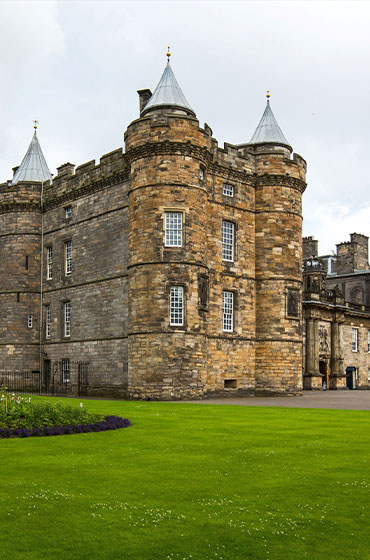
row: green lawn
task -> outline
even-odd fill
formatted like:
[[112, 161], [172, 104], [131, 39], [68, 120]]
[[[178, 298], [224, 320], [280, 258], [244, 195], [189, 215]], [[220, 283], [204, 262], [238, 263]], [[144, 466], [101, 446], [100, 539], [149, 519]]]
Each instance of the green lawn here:
[[370, 416], [369, 412], [247, 407], [241, 406], [133, 402], [85, 401], [89, 410], [129, 417], [133, 426], [123, 430], [58, 437], [0, 440], [0, 558], [10, 560], [80, 559], [191, 560], [223, 559], [362, 560], [370, 559]]

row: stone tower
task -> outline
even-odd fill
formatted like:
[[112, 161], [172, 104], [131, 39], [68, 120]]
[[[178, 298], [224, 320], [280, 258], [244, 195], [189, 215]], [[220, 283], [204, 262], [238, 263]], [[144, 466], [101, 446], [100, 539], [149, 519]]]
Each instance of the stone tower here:
[[[179, 87], [169, 62], [153, 95], [149, 90], [140, 90], [140, 118], [131, 123], [125, 134], [126, 157], [131, 167], [129, 197], [129, 345], [128, 388], [130, 396], [146, 395], [163, 398], [199, 396], [237, 389], [241, 393], [268, 393], [295, 392], [302, 388], [302, 278], [301, 269], [302, 223], [301, 200], [305, 185], [306, 162], [294, 153], [277, 124], [268, 101], [264, 114], [250, 142], [240, 146], [225, 145], [223, 150], [219, 149], [208, 125], [201, 129], [194, 113]], [[182, 315], [177, 324], [172, 312], [179, 298]], [[230, 314], [230, 326], [224, 319]]]
[[285, 138], [276, 121], [270, 106], [268, 92], [266, 109], [250, 143], [249, 151], [255, 155], [255, 226], [256, 266], [255, 270], [256, 290], [256, 360], [255, 364], [256, 392], [293, 392], [302, 387], [302, 325], [301, 306], [302, 284], [301, 262], [302, 256], [302, 194], [305, 188], [306, 163], [298, 154], [292, 154], [292, 148]]
[[[139, 119], [130, 124], [125, 135], [126, 156], [131, 166], [129, 197], [129, 213], [130, 219], [128, 275], [129, 283], [129, 357], [128, 380], [130, 396], [149, 395], [155, 398], [165, 398], [201, 395], [206, 387], [206, 363], [207, 359], [206, 322], [198, 313], [198, 282], [207, 282], [207, 232], [205, 216], [206, 200], [205, 177], [210, 140], [208, 134], [200, 130], [196, 117], [178, 85], [168, 61], [160, 82], [150, 99], [142, 108]], [[186, 313], [176, 317], [175, 306], [186, 300]]]
[[43, 183], [51, 181], [51, 175], [44, 158], [37, 136], [36, 129], [27, 152], [20, 166], [15, 169], [13, 180], [6, 184], [0, 185], [0, 211], [2, 215], [0, 223], [0, 253], [3, 266], [0, 267], [0, 280], [1, 290], [0, 341], [1, 361], [0, 370], [22, 371], [39, 370], [40, 259], [41, 249], [41, 198]]

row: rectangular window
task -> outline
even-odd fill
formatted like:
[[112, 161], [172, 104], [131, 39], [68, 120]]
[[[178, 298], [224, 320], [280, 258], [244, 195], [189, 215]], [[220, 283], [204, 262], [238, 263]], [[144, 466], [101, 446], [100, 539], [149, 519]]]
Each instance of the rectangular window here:
[[65, 302], [64, 305], [64, 336], [66, 337], [70, 337], [71, 327], [71, 306], [70, 302]]
[[234, 195], [234, 189], [233, 185], [225, 184], [223, 184], [223, 195], [231, 197], [235, 196]]
[[66, 276], [71, 274], [72, 272], [72, 241], [69, 241], [65, 243], [65, 274]]
[[370, 368], [368, 368], [368, 381], [370, 384]]
[[51, 246], [49, 247], [47, 247], [47, 280], [51, 280], [53, 275], [53, 250]]
[[183, 216], [182, 212], [165, 212], [165, 246], [171, 247], [182, 246], [182, 226]]
[[370, 330], [368, 330], [368, 340], [367, 345], [368, 351], [370, 354]]
[[233, 292], [227, 291], [223, 291], [223, 332], [233, 332], [233, 314], [234, 300], [233, 296], [234, 296]]
[[69, 383], [71, 379], [70, 361], [69, 357], [68, 359], [62, 359], [62, 377], [63, 383]]
[[51, 334], [51, 310], [50, 305], [46, 305], [45, 310], [45, 336], [46, 338], [50, 338]]
[[222, 221], [222, 260], [229, 261], [234, 261], [234, 222]]
[[65, 209], [65, 217], [66, 219], [70, 219], [72, 216], [72, 206], [67, 206]]
[[27, 319], [28, 328], [32, 328], [33, 324], [33, 317], [32, 315], [28, 315], [28, 321]]
[[179, 326], [183, 325], [184, 321], [184, 288], [181, 286], [171, 286], [170, 293], [170, 326]]
[[29, 266], [29, 258], [27, 255], [25, 258], [25, 269], [28, 270]]
[[352, 328], [352, 352], [358, 352], [358, 328]]

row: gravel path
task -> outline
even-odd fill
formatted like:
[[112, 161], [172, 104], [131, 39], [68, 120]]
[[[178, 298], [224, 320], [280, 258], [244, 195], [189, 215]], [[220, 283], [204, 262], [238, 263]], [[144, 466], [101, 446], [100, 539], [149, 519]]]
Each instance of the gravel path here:
[[190, 403], [205, 404], [223, 404], [245, 406], [265, 406], [272, 407], [309, 408], [341, 409], [352, 410], [370, 410], [370, 391], [342, 390], [344, 391], [331, 391], [303, 392], [302, 396], [282, 397], [257, 397], [235, 398], [226, 398], [212, 399], [200, 401], [186, 401]]

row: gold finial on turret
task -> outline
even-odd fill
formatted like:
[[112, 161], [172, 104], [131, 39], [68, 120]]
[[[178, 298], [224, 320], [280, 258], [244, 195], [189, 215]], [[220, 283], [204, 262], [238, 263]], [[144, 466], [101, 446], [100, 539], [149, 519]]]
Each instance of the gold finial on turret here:
[[170, 46], [168, 44], [168, 50], [166, 56], [167, 56], [168, 62], [169, 62], [171, 54], [170, 50]]
[[270, 90], [267, 90], [266, 96], [267, 100], [267, 102], [269, 102], [270, 96]]
[[33, 127], [36, 133], [37, 128], [38, 120], [34, 119], [36, 120], [33, 120], [34, 125]]

